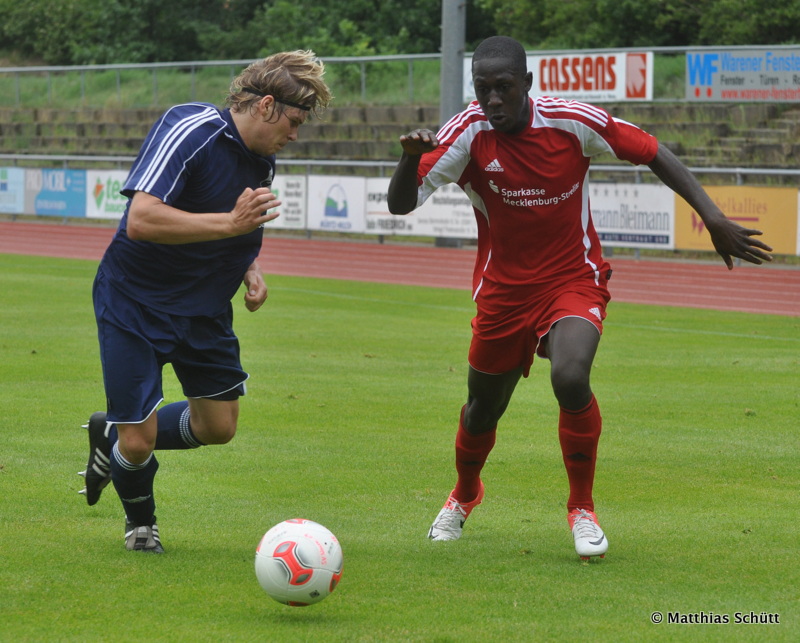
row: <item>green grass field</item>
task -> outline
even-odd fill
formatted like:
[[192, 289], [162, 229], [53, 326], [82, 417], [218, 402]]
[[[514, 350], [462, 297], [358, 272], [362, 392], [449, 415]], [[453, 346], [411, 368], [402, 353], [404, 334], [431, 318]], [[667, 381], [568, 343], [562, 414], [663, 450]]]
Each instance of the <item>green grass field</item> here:
[[[159, 454], [158, 515], [166, 555], [150, 556], [124, 551], [122, 509], [111, 488], [94, 508], [78, 495], [88, 448], [80, 424], [104, 404], [90, 295], [94, 262], [0, 255], [0, 641], [576, 641], [791, 641], [800, 639], [800, 566], [798, 562], [800, 319], [612, 303], [592, 382], [605, 419], [596, 487], [597, 510], [611, 543], [607, 559], [584, 566], [575, 555], [565, 518], [566, 483], [556, 435], [557, 410], [549, 385], [546, 362], [538, 362], [515, 395], [484, 473], [487, 495], [457, 543], [431, 543], [424, 536], [454, 482], [452, 445], [458, 411], [464, 399], [471, 304], [468, 292], [271, 276], [269, 303], [254, 315], [235, 302], [244, 363], [251, 376], [236, 439], [228, 446]], [[317, 520], [337, 533], [345, 554], [344, 579], [334, 594], [316, 607], [290, 608], [271, 601], [259, 588], [253, 570], [254, 547], [270, 525], [293, 516]], [[737, 613], [777, 614], [781, 624], [669, 624], [669, 614], [727, 616], [732, 622]], [[181, 396], [170, 370], [165, 390], [169, 401]], [[666, 622], [650, 623], [657, 610]]]

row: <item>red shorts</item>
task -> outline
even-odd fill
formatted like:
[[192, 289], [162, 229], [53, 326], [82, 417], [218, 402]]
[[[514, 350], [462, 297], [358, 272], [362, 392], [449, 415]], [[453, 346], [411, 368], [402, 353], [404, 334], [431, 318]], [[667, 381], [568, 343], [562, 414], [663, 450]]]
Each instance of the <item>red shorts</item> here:
[[563, 288], [548, 292], [515, 305], [505, 302], [499, 306], [478, 298], [478, 311], [472, 322], [473, 335], [469, 351], [469, 364], [476, 370], [491, 374], [501, 374], [522, 367], [524, 377], [528, 377], [535, 354], [547, 358], [542, 341], [556, 322], [567, 317], [577, 317], [585, 319], [591, 323], [602, 333], [602, 322], [606, 315], [606, 306], [611, 297], [605, 285], [573, 283]]

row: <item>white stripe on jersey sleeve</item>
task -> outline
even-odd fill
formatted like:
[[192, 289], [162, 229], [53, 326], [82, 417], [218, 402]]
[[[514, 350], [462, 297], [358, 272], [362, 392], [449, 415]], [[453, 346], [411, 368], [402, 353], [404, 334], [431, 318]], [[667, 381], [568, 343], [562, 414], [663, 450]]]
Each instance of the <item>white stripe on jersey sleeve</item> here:
[[[206, 123], [219, 119], [219, 113], [214, 108], [206, 108], [201, 112], [188, 116], [177, 123], [158, 144], [157, 148], [148, 165], [147, 170], [133, 188], [138, 191], [150, 192], [158, 180], [175, 151], [188, 136], [199, 127]], [[221, 129], [225, 126], [223, 122], [219, 128], [203, 144], [203, 145]], [[152, 145], [157, 137], [155, 135], [149, 144]]]
[[593, 106], [575, 101], [568, 101], [564, 99], [551, 98], [547, 97], [541, 97], [534, 101], [538, 110], [547, 114], [552, 115], [562, 114], [566, 117], [575, 116], [581, 116], [595, 122], [603, 128], [607, 125], [609, 116], [606, 112]]
[[[451, 142], [449, 148], [436, 161], [424, 177], [418, 191], [417, 207], [421, 206], [435, 190], [444, 185], [458, 182], [470, 160], [470, 151], [472, 142], [477, 134], [481, 131], [491, 129], [490, 123], [483, 119], [471, 123], [455, 138]], [[464, 119], [458, 119], [462, 125]]]
[[[570, 116], [569, 112], [562, 109], [556, 110], [549, 110], [537, 109], [534, 120], [533, 127], [548, 127], [569, 132], [576, 136], [581, 144], [581, 148], [585, 156], [590, 157], [605, 152], [615, 155], [610, 145], [595, 129], [585, 122]], [[551, 118], [550, 115], [558, 113], [560, 117]]]
[[446, 140], [467, 121], [473, 117], [483, 115], [479, 104], [470, 104], [465, 110], [457, 114], [441, 127], [437, 134], [437, 138], [440, 142]]
[[[164, 138], [160, 138], [159, 133], [162, 128], [170, 112], [182, 106], [176, 106], [167, 110], [152, 135], [147, 142], [147, 147], [143, 150], [141, 163], [144, 163], [146, 159], [150, 159], [144, 173], [137, 184], [137, 189], [146, 187], [155, 170], [155, 167], [163, 155], [163, 149], [170, 136], [174, 135], [177, 130], [194, 120], [201, 118], [207, 113], [207, 108], [201, 112], [185, 117], [175, 125], [171, 129]], [[155, 145], [159, 145], [158, 149], [154, 156], [149, 150]], [[138, 165], [134, 170], [138, 172]]]

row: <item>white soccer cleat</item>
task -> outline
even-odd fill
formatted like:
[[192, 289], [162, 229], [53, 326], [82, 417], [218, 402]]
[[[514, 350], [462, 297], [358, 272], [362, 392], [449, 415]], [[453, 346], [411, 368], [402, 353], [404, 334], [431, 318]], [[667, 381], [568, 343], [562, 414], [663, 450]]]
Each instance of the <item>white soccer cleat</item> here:
[[594, 512], [582, 509], [574, 509], [568, 515], [568, 522], [574, 538], [576, 553], [586, 562], [592, 557], [598, 556], [603, 558], [608, 549], [608, 541], [597, 521], [597, 517]]
[[435, 541], [450, 541], [460, 539], [464, 523], [474, 508], [480, 504], [484, 496], [484, 486], [481, 481], [477, 498], [467, 503], [461, 503], [453, 497], [452, 492], [437, 516], [428, 532], [428, 538]]
[[152, 525], [137, 525], [133, 523], [126, 516], [125, 531], [126, 549], [132, 551], [139, 551], [158, 554], [165, 553], [159, 537], [158, 527], [155, 521], [155, 517]]

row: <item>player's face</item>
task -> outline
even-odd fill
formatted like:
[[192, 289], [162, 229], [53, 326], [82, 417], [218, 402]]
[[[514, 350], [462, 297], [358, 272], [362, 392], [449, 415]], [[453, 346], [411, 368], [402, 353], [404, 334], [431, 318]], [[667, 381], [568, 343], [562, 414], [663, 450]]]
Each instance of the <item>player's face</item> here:
[[280, 110], [277, 105], [273, 104], [266, 109], [251, 149], [255, 152], [265, 156], [277, 153], [289, 142], [297, 140], [299, 127], [304, 123], [307, 117], [307, 112], [298, 108], [282, 105], [283, 111], [279, 114]]
[[501, 132], [512, 134], [518, 133], [528, 125], [530, 114], [530, 106], [528, 96], [532, 81], [532, 74], [516, 70], [511, 61], [501, 58], [487, 58], [475, 62], [472, 67], [473, 81], [476, 97], [483, 111], [493, 128]]

